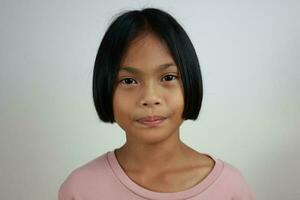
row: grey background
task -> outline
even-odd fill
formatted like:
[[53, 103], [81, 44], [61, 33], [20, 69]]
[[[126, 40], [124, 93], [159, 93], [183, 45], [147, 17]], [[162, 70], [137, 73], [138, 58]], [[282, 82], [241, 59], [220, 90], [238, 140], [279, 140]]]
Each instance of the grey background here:
[[197, 51], [200, 61], [204, 84], [204, 97], [202, 109], [198, 121], [187, 121], [181, 126], [181, 139], [200, 152], [207, 152], [237, 167], [245, 177], [258, 199], [287, 200], [300, 200], [299, 170], [300, 166], [299, 152], [300, 106], [299, 84], [300, 80], [299, 37], [300, 1], [208, 1], [132, 1], [128, 0], [92, 1], [59, 0], [45, 1], [1, 1], [0, 6], [0, 59], [1, 65], [0, 84], [1, 94], [0, 106], [1, 111], [0, 118], [1, 133], [0, 144], [0, 199], [21, 200], [50, 200], [57, 199], [57, 191], [62, 182], [71, 171], [100, 155], [122, 145], [125, 141], [125, 135], [117, 125], [104, 124], [98, 120], [92, 98], [92, 70], [96, 53], [105, 30], [115, 14], [123, 10], [153, 6], [166, 10], [178, 20], [188, 33]]

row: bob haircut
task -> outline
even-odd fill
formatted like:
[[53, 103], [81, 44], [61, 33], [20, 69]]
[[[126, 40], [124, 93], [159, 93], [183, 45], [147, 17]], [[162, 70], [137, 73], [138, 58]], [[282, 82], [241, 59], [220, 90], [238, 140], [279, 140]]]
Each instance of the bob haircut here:
[[183, 85], [184, 93], [184, 109], [181, 117], [186, 120], [188, 119], [195, 120], [197, 119], [200, 111], [203, 97], [203, 88], [202, 79], [199, 62], [194, 48], [187, 34], [180, 24], [169, 14], [159, 9], [153, 8], [146, 8], [141, 10], [122, 11], [119, 15], [109, 26], [104, 35], [97, 53], [94, 65], [93, 76], [93, 94], [94, 104], [98, 115], [101, 121], [113, 123], [115, 122], [113, 111], [113, 97], [115, 86], [116, 77], [118, 73], [122, 58], [126, 51], [130, 42], [138, 36], [147, 33], [151, 33], [158, 37], [168, 48], [172, 57], [179, 69]]

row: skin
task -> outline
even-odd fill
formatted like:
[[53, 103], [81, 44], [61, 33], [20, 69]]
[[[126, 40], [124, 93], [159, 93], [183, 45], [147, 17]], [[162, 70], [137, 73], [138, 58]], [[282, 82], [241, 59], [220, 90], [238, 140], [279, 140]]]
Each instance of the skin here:
[[[134, 39], [130, 44], [122, 60], [120, 67], [127, 67], [135, 68], [141, 72], [133, 74], [132, 70], [119, 70], [115, 89], [113, 97], [113, 109], [116, 123], [126, 132], [126, 143], [121, 147], [115, 151], [116, 156], [119, 163], [125, 172], [133, 181], [142, 186], [153, 191], [162, 192], [173, 192], [185, 190], [197, 184], [207, 176], [214, 166], [214, 161], [210, 158], [196, 151], [189, 147], [181, 141], [179, 133], [180, 125], [183, 123], [182, 114], [184, 106], [184, 99], [183, 88], [179, 70], [176, 65], [168, 50], [160, 40], [154, 35], [150, 33], [141, 35]], [[147, 115], [158, 115], [167, 117], [159, 127], [146, 127], [138, 123], [136, 120]], [[175, 64], [163, 69], [159, 65], [170, 63]]]

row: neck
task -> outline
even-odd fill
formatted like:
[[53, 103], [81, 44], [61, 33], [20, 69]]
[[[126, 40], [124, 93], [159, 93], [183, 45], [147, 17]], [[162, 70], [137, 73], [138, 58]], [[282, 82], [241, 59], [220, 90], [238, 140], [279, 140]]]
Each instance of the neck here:
[[172, 137], [164, 141], [156, 144], [141, 144], [137, 142], [134, 143], [128, 139], [123, 146], [116, 150], [116, 156], [121, 166], [128, 172], [140, 172], [145, 174], [157, 173], [177, 166], [181, 166], [185, 164], [189, 161], [190, 157], [187, 155], [193, 151], [179, 139], [179, 134], [175, 134], [170, 137]]

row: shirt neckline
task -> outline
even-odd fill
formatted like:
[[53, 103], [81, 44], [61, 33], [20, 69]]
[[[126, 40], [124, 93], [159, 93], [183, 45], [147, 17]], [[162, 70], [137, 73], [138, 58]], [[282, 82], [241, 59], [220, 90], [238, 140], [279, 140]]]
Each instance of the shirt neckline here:
[[182, 191], [169, 193], [165, 193], [152, 191], [141, 186], [136, 183], [131, 179], [127, 175], [119, 163], [116, 157], [115, 153], [115, 149], [106, 153], [106, 157], [109, 164], [116, 177], [120, 180], [123, 185], [137, 195], [147, 199], [158, 200], [167, 200], [171, 199], [176, 200], [181, 200], [185, 199], [190, 198], [199, 194], [207, 189], [220, 175], [223, 169], [224, 165], [223, 161], [215, 158], [215, 157], [206, 153], [201, 153], [208, 156], [214, 160], [215, 164], [212, 170], [201, 182], [194, 186], [188, 189]]

